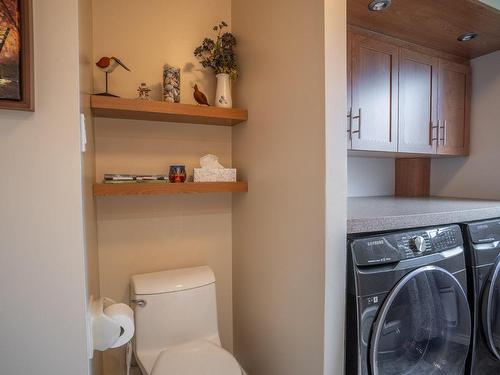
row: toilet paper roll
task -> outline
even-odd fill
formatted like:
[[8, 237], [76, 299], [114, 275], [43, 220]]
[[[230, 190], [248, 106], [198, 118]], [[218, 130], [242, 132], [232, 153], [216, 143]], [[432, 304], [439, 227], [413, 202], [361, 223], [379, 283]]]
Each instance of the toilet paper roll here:
[[127, 305], [122, 303], [118, 303], [109, 306], [104, 309], [104, 314], [117, 323], [121, 328], [121, 333], [117, 340], [112, 344], [110, 348], [116, 348], [126, 344], [131, 340], [133, 336], [135, 331], [134, 318], [134, 314], [132, 309]]

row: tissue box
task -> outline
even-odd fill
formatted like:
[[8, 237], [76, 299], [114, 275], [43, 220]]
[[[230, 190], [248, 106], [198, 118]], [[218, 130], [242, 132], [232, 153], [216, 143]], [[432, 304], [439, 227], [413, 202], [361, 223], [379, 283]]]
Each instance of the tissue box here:
[[199, 168], [194, 168], [194, 182], [236, 182], [236, 169], [230, 168], [217, 169]]

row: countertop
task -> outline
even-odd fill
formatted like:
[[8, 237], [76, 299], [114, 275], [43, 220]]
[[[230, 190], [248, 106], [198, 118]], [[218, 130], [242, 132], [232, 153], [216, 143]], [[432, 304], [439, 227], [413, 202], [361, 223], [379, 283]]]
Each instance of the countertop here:
[[440, 225], [495, 218], [500, 218], [500, 201], [477, 200], [473, 199], [443, 198], [434, 197], [426, 198], [371, 197], [348, 198], [348, 211], [347, 230], [348, 234], [372, 232]]

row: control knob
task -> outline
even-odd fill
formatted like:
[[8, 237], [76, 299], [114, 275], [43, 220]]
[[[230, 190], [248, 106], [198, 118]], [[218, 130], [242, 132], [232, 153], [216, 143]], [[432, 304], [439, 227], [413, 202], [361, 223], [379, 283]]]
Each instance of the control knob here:
[[415, 236], [417, 237], [413, 237], [410, 241], [410, 245], [412, 250], [417, 253], [421, 253], [425, 251], [426, 249], [426, 242], [424, 238], [425, 237], [419, 236]]

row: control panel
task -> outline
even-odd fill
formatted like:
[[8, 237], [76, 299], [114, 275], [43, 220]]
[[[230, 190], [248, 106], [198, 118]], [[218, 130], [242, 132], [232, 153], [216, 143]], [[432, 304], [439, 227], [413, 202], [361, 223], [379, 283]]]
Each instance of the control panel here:
[[500, 219], [496, 219], [498, 220], [487, 221], [479, 223], [473, 223], [468, 225], [469, 231], [471, 238], [474, 243], [486, 243], [491, 242], [500, 241]]
[[366, 266], [384, 264], [397, 262], [406, 259], [410, 259], [448, 250], [463, 245], [463, 241], [460, 228], [456, 225], [420, 230], [394, 233], [352, 240], [351, 245], [355, 263], [359, 266]]

